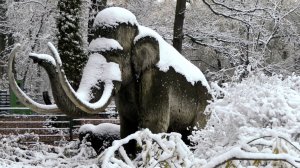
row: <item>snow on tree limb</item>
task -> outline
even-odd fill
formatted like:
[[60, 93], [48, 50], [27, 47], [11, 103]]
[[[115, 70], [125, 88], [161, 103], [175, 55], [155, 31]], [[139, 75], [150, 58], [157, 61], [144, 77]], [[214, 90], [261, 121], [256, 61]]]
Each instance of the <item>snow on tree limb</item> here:
[[[237, 163], [243, 161], [282, 161], [295, 167], [300, 167], [300, 158], [289, 153], [283, 153], [286, 151], [277, 151], [273, 149], [273, 153], [254, 150], [250, 145], [252, 143], [260, 139], [264, 139], [271, 143], [280, 139], [285, 141], [298, 151], [299, 149], [294, 144], [283, 137], [275, 138], [272, 136], [266, 136], [250, 140], [248, 145], [246, 142], [245, 144], [236, 146], [227, 151], [222, 154], [214, 156], [208, 161], [197, 158], [181, 140], [179, 134], [173, 133], [152, 134], [147, 128], [145, 130], [134, 133], [123, 139], [114, 142], [112, 147], [108, 148], [100, 157], [101, 166], [104, 168], [117, 167], [123, 168], [132, 167], [159, 167], [163, 166], [176, 167], [186, 167], [191, 168], [195, 167], [212, 168], [218, 167], [231, 161], [238, 161]], [[142, 148], [140, 153], [136, 158], [131, 160], [124, 150], [123, 146], [131, 140], [136, 140], [138, 144]], [[276, 149], [282, 147], [282, 144], [274, 144]], [[268, 141], [264, 138], [274, 138]], [[246, 165], [253, 165], [248, 162]], [[272, 162], [267, 163], [272, 165]]]
[[[166, 165], [173, 167], [191, 167], [195, 165], [200, 165], [206, 162], [205, 161], [195, 158], [193, 154], [181, 139], [181, 135], [177, 133], [173, 133], [167, 134], [168, 133], [152, 134], [149, 128], [132, 134], [125, 138], [120, 140], [114, 141], [113, 146], [107, 149], [100, 157], [101, 167], [106, 168], [119, 167], [123, 168], [124, 167], [154, 167]], [[123, 148], [123, 145], [127, 144], [131, 140], [136, 140], [138, 145], [142, 148], [140, 154], [134, 159], [132, 161]], [[119, 152], [120, 156], [115, 155], [116, 152]]]
[[251, 160], [278, 161], [283, 161], [287, 162], [293, 166], [296, 167], [300, 167], [300, 158], [292, 156], [289, 154], [277, 154], [263, 153], [259, 153], [247, 152], [243, 150], [239, 147], [234, 147], [236, 148], [233, 148], [229, 151], [223, 154], [212, 159], [205, 165], [202, 167], [209, 168], [214, 168], [220, 166], [225, 163], [231, 160]]

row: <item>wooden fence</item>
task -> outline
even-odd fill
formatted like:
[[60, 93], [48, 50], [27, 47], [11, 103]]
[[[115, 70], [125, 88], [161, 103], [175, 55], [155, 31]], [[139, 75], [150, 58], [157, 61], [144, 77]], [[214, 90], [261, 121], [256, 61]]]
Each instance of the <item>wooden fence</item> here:
[[0, 115], [0, 135], [7, 135], [11, 134], [18, 135], [24, 135], [20, 142], [26, 144], [36, 143], [37, 141], [42, 142], [49, 144], [57, 144], [63, 141], [70, 141], [78, 139], [78, 130], [81, 125], [86, 124], [94, 124], [96, 125], [102, 123], [110, 123], [119, 124], [118, 118], [109, 118], [101, 116], [96, 116], [93, 118], [87, 118], [71, 119], [64, 115]]

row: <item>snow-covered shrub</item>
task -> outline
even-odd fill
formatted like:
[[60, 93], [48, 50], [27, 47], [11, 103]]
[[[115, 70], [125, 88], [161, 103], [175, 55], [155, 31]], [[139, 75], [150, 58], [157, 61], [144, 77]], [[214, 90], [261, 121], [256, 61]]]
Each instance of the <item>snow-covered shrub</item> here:
[[38, 137], [38, 135], [30, 134], [23, 135], [0, 135], [0, 168], [5, 167], [9, 168], [14, 167], [30, 168], [35, 167], [58, 167], [63, 168], [76, 167], [83, 168], [87, 167], [94, 168], [98, 168], [97, 164], [96, 154], [94, 150], [87, 144], [83, 143], [79, 144], [79, 141], [69, 142], [60, 146], [55, 146], [43, 144], [38, 142], [30, 145], [21, 143], [24, 138], [35, 136]]
[[[5, 136], [0, 136], [0, 167], [90, 167], [94, 168], [99, 167], [107, 167], [111, 168], [118, 167], [171, 167], [212, 168], [217, 166], [224, 167], [300, 167], [300, 146], [298, 142], [300, 134], [300, 116], [300, 77], [293, 75], [286, 78], [279, 76], [266, 76], [261, 74], [244, 79], [241, 83], [231, 83], [225, 84], [221, 87], [215, 84], [211, 85], [213, 89], [212, 92], [216, 98], [207, 106], [206, 112], [211, 114], [207, 126], [203, 129], [194, 131], [190, 138], [195, 145], [189, 148], [182, 142], [180, 134], [176, 133], [170, 133], [152, 134], [148, 129], [139, 131], [121, 140], [114, 141], [112, 146], [105, 150], [98, 158], [90, 142], [83, 141], [71, 142], [57, 146], [46, 145], [41, 143], [34, 144], [30, 146], [20, 144], [23, 138], [35, 135]], [[135, 158], [128, 156], [122, 146], [131, 140], [136, 140], [138, 145], [138, 152]], [[81, 128], [81, 132], [103, 132], [95, 126], [88, 125]], [[111, 131], [111, 129], [105, 129], [105, 131]]]
[[[265, 132], [262, 130], [258, 129], [252, 132], [255, 132], [263, 131], [264, 132], [260, 134], [268, 134], [268, 136], [252, 137], [250, 136], [239, 141], [233, 146], [227, 146], [220, 152], [211, 156], [207, 159], [208, 162], [203, 167], [207, 168], [224, 167], [246, 167], [250, 166], [259, 167], [283, 167], [285, 168], [300, 167], [300, 147], [298, 143], [292, 142], [290, 138], [281, 136], [273, 130], [273, 135], [271, 130]], [[198, 156], [197, 154], [194, 155]]]
[[[186, 167], [199, 166], [207, 162], [206, 161], [195, 158], [193, 154], [181, 139], [181, 135], [177, 133], [173, 133], [167, 134], [168, 133], [152, 134], [149, 129], [144, 129], [146, 130], [139, 131], [123, 139], [119, 140], [113, 142], [113, 146], [107, 149], [100, 157], [101, 168], [120, 168], [139, 167], [141, 168], [146, 167], [150, 168], [159, 167]], [[131, 140], [136, 140], [141, 152], [133, 160], [129, 157], [124, 149], [123, 145], [128, 143]]]
[[[271, 76], [267, 76], [263, 74], [257, 74], [245, 79], [239, 83], [228, 83], [219, 88], [216, 84], [212, 84], [213, 93], [218, 96], [223, 96], [219, 99], [216, 99], [208, 105], [206, 113], [211, 113], [211, 117], [207, 124], [206, 128], [199, 130], [195, 130], [190, 138], [195, 143], [194, 150], [195, 155], [201, 158], [209, 160], [227, 151], [230, 151], [233, 146], [243, 146], [253, 139], [264, 137], [273, 137], [269, 142], [273, 142], [279, 137], [283, 137], [297, 146], [296, 142], [299, 138], [300, 118], [300, 77], [295, 75], [285, 78], [279, 75]], [[275, 153], [271, 145], [269, 153]], [[287, 151], [293, 151], [292, 148], [288, 148]], [[300, 155], [294, 155], [299, 157]]]
[[81, 142], [84, 141], [90, 142], [92, 144], [91, 145], [98, 155], [99, 154], [102, 152], [102, 151], [111, 146], [113, 141], [116, 140], [120, 139], [120, 126], [115, 124], [109, 123], [102, 123], [96, 126], [92, 124], [88, 124], [82, 125], [79, 129], [79, 138]]

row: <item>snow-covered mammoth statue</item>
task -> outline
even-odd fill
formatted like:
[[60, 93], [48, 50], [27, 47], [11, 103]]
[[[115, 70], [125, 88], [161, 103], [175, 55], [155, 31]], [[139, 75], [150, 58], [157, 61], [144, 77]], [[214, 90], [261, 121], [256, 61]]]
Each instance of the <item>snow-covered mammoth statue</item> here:
[[[197, 124], [202, 127], [205, 126], [207, 116], [203, 113], [206, 106], [211, 97], [209, 93], [209, 86], [204, 76], [200, 70], [181, 55], [159, 35], [154, 31], [138, 24], [134, 15], [126, 9], [115, 7], [103, 9], [97, 16], [94, 23], [94, 39], [89, 45], [90, 57], [84, 69], [79, 89], [76, 91], [70, 86], [62, 68], [62, 63], [60, 59], [59, 54], [53, 45], [49, 44], [53, 57], [43, 54], [31, 54], [30, 57], [34, 59], [37, 63], [45, 68], [49, 75], [56, 105], [47, 106], [38, 104], [29, 99], [15, 84], [12, 72], [13, 60], [15, 51], [12, 52], [10, 63], [10, 81], [13, 85], [12, 88], [23, 101], [34, 110], [38, 112], [44, 112], [51, 111], [55, 112], [59, 110], [71, 116], [82, 113], [97, 113], [103, 111], [109, 103], [110, 99], [114, 95], [120, 120], [120, 133], [122, 138], [142, 128], [149, 128], [153, 133], [164, 132], [178, 132], [182, 134], [185, 141], [190, 132], [186, 127], [191, 127]], [[97, 86], [101, 88], [101, 95], [99, 99], [91, 102], [92, 96], [91, 92], [92, 88]]]

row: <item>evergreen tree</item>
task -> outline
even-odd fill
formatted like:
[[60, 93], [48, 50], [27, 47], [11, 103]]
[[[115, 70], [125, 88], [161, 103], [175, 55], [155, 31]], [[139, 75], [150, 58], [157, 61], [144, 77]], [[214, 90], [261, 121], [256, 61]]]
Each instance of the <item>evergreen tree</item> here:
[[8, 87], [8, 82], [6, 79], [6, 71], [7, 67], [6, 62], [6, 57], [10, 51], [10, 47], [8, 46], [11, 46], [13, 42], [12, 40], [12, 36], [8, 27], [7, 22], [7, 15], [6, 17], [7, 11], [7, 0], [0, 0], [0, 82], [0, 90], [3, 89], [7, 89]]
[[80, 20], [82, 0], [60, 0], [58, 3], [59, 16], [57, 20], [58, 35], [58, 49], [63, 63], [63, 67], [65, 71], [67, 77], [70, 83], [75, 90], [78, 88], [81, 77], [82, 70], [87, 60], [87, 56], [83, 48], [83, 42], [82, 33], [80, 30]]

